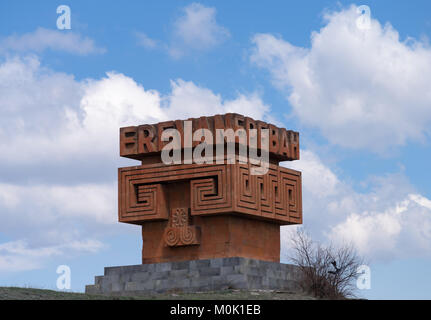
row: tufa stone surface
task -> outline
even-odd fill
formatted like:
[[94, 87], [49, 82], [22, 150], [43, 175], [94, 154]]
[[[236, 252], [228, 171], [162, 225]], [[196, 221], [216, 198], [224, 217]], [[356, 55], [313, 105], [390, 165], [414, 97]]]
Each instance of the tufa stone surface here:
[[[153, 263], [233, 257], [240, 257], [277, 262], [280, 258], [280, 225], [302, 224], [302, 192], [300, 172], [279, 166], [279, 161], [294, 160], [299, 159], [299, 134], [273, 125], [236, 114], [229, 114], [189, 119], [185, 121], [176, 120], [155, 124], [130, 127], [120, 129], [120, 155], [141, 161], [141, 165], [118, 169], [119, 185], [119, 222], [139, 225], [142, 229], [142, 264]], [[226, 161], [200, 164], [184, 161], [180, 164], [165, 165], [161, 160], [161, 150], [168, 143], [161, 138], [163, 130], [176, 129], [182, 134], [180, 149], [195, 148], [201, 142], [190, 140], [196, 131], [206, 129], [216, 137], [218, 129], [242, 130], [248, 135], [253, 134], [251, 129], [256, 129], [258, 140], [257, 148], [262, 152], [262, 147], [259, 143], [262, 129], [269, 129], [269, 167], [266, 174], [252, 175], [256, 165], [239, 161], [237, 147], [234, 163]], [[249, 147], [249, 139], [241, 141], [238, 136], [233, 136], [231, 143], [238, 145], [244, 142]]]

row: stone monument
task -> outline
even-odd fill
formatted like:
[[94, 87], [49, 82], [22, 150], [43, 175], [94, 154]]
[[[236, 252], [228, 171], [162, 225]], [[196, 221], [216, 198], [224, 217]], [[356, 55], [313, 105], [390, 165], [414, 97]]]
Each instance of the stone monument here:
[[175, 290], [212, 290], [228, 287], [249, 288], [295, 288], [295, 266], [280, 264], [280, 225], [302, 224], [301, 172], [279, 166], [279, 162], [299, 159], [299, 133], [236, 114], [228, 114], [120, 128], [120, 156], [141, 161], [140, 165], [118, 169], [118, 217], [120, 222], [134, 224], [142, 227], [142, 265], [105, 268], [105, 276], [96, 277], [96, 284], [86, 287], [86, 292], [119, 294]]

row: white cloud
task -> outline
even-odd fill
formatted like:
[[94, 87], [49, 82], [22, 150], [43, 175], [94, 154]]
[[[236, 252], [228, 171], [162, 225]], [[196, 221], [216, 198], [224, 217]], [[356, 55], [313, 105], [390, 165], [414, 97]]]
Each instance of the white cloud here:
[[311, 35], [311, 48], [304, 48], [295, 46], [279, 37], [269, 34], [256, 34], [252, 40], [255, 45], [251, 60], [257, 65], [270, 71], [273, 84], [286, 93], [294, 114], [305, 124], [319, 128], [323, 134], [330, 142], [351, 148], [365, 148], [380, 152], [391, 147], [404, 144], [408, 141], [423, 141], [430, 133], [429, 126], [431, 122], [431, 92], [429, 84], [431, 80], [431, 49], [426, 43], [409, 38], [404, 41], [400, 40], [398, 32], [388, 23], [383, 26], [375, 19], [371, 19], [371, 28], [367, 30], [359, 29], [356, 25], [357, 15], [355, 5], [348, 9], [331, 13], [325, 15], [325, 26]]
[[140, 46], [142, 46], [149, 49], [153, 49], [157, 47], [158, 45], [157, 41], [151, 38], [146, 34], [142, 32], [137, 32], [136, 31], [135, 36], [137, 40], [137, 44]]
[[[365, 183], [368, 187], [368, 192], [357, 192], [352, 185], [340, 179], [316, 154], [309, 150], [302, 150], [301, 155], [301, 160], [282, 164], [291, 168], [302, 171], [303, 179], [303, 196], [304, 226], [314, 238], [322, 242], [351, 243], [358, 249], [359, 253], [374, 261], [410, 257], [418, 257], [431, 256], [431, 200], [417, 193], [402, 174], [395, 174], [367, 179]], [[286, 226], [282, 231], [282, 257], [286, 254], [289, 247], [289, 234], [292, 228]]]
[[216, 114], [221, 114], [229, 112], [234, 112], [246, 115], [256, 119], [265, 120], [270, 109], [268, 105], [264, 104], [260, 97], [257, 93], [252, 93], [248, 95], [239, 93], [235, 99], [231, 100], [223, 100], [221, 96], [213, 93], [211, 90], [198, 86], [194, 83], [179, 79], [171, 82], [172, 91], [168, 99], [168, 105], [166, 111], [170, 118], [177, 118], [184, 119], [189, 117], [204, 116], [210, 116]]
[[182, 9], [184, 10], [183, 15], [174, 22], [174, 44], [170, 49], [171, 56], [178, 57], [184, 54], [187, 50], [207, 50], [225, 41], [230, 35], [228, 30], [224, 27], [219, 25], [216, 21], [216, 9], [197, 3], [193, 3]]
[[360, 214], [352, 213], [342, 222], [330, 229], [329, 237], [336, 242], [343, 241], [349, 241], [353, 243], [362, 254], [369, 255], [380, 259], [398, 257], [425, 256], [430, 255], [431, 251], [431, 208], [423, 205], [424, 201], [417, 201], [417, 199], [425, 200], [426, 203], [431, 201], [420, 195], [414, 194], [406, 195], [405, 200], [397, 202], [391, 207], [381, 212], [373, 212], [365, 211]]
[[0, 83], [0, 94], [4, 107], [1, 111], [0, 148], [9, 152], [0, 153], [0, 162], [12, 165], [69, 162], [78, 159], [89, 159], [97, 166], [97, 157], [111, 159], [118, 158], [118, 131], [120, 127], [146, 123], [154, 123], [160, 121], [229, 112], [239, 112], [263, 120], [269, 109], [255, 92], [248, 95], [239, 93], [236, 99], [224, 101], [220, 96], [205, 88], [200, 87], [193, 83], [179, 79], [171, 82], [172, 92], [165, 97], [155, 90], [147, 90], [131, 78], [119, 73], [108, 72], [105, 78], [97, 80], [91, 79], [80, 82], [75, 81], [71, 76], [46, 70], [40, 66], [36, 58], [22, 59], [15, 58], [0, 65], [0, 79], [5, 80]]
[[35, 31], [19, 35], [13, 35], [0, 39], [0, 52], [12, 51], [15, 52], [35, 52], [39, 53], [47, 50], [64, 51], [70, 53], [81, 55], [84, 55], [96, 53], [104, 53], [106, 49], [97, 47], [92, 39], [80, 35], [70, 31], [65, 31], [53, 30], [39, 27]]
[[[117, 193], [116, 182], [109, 184], [81, 184], [69, 186], [65, 185], [21, 185], [0, 183], [0, 203], [1, 221], [0, 232], [9, 239], [14, 239], [10, 245], [0, 244], [0, 270], [15, 269], [17, 264], [21, 261], [33, 260], [33, 262], [20, 267], [25, 269], [41, 267], [48, 258], [72, 252], [78, 254], [97, 251], [103, 247], [99, 243], [105, 236], [130, 231], [128, 226], [117, 224]], [[29, 248], [27, 253], [27, 245], [11, 246], [16, 243], [18, 244], [27, 243]], [[76, 171], [80, 169], [72, 168]]]
[[45, 260], [54, 257], [59, 256], [70, 255], [71, 251], [89, 252], [92, 253], [96, 252], [101, 249], [104, 245], [99, 241], [91, 239], [88, 239], [84, 241], [75, 241], [65, 244], [33, 248], [25, 241], [21, 240], [8, 242], [0, 244], [0, 272], [15, 272], [32, 270], [37, 269], [42, 267]]
[[[26, 186], [0, 183], [0, 208], [3, 208], [2, 213], [2, 223], [5, 228], [10, 223], [18, 223], [25, 221], [33, 226], [36, 224], [63, 224], [64, 220], [70, 218], [89, 219], [101, 224], [111, 224], [116, 222], [117, 218], [117, 213], [115, 209], [116, 201], [115, 185], [90, 184], [86, 185], [83, 184], [75, 186], [53, 185], [34, 185]], [[20, 212], [20, 216], [16, 217], [16, 212]]]
[[295, 161], [288, 165], [289, 167], [296, 170], [303, 171], [302, 177], [307, 188], [314, 196], [321, 198], [336, 194], [341, 184], [336, 175], [327, 167], [326, 167], [314, 153], [308, 150], [301, 150], [301, 161]]

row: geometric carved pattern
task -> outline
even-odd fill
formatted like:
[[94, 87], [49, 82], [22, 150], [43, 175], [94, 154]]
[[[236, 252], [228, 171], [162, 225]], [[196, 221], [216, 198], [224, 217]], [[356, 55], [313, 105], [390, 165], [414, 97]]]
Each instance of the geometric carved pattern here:
[[[148, 220], [168, 220], [168, 211], [165, 183], [188, 180], [191, 180], [190, 184], [194, 184], [193, 179], [203, 179], [195, 184], [207, 183], [206, 179], [217, 182], [213, 190], [203, 190], [202, 199], [214, 201], [209, 207], [214, 213], [231, 211], [232, 203], [230, 168], [223, 164], [217, 165], [197, 165], [193, 164], [171, 165], [166, 165], [160, 163], [156, 164], [119, 168], [119, 221], [124, 222], [140, 224]], [[157, 197], [159, 201], [152, 202], [152, 196]], [[199, 202], [196, 202], [197, 209], [199, 209]], [[210, 192], [217, 192], [212, 196]]]
[[164, 241], [167, 246], [173, 247], [177, 246], [196, 245], [200, 245], [200, 228], [196, 226], [189, 225], [189, 217], [188, 208], [174, 208], [171, 214], [169, 226], [165, 229], [164, 234]]
[[231, 199], [231, 192], [232, 184], [230, 179], [224, 175], [221, 178], [220, 176], [208, 178], [191, 180], [190, 185], [191, 201], [192, 215], [203, 214], [211, 214], [222, 213], [231, 211], [232, 206]]
[[128, 189], [123, 192], [119, 205], [123, 208], [120, 211], [120, 221], [123, 222], [133, 223], [137, 221], [154, 220], [164, 220], [168, 219], [168, 211], [164, 186], [160, 184], [136, 185], [131, 184]]
[[250, 166], [246, 164], [240, 164], [236, 166], [236, 174], [238, 181], [238, 194], [235, 211], [264, 217], [270, 219], [292, 223], [302, 223], [301, 177], [301, 173], [296, 171], [281, 167], [270, 167], [267, 174], [263, 175], [250, 175]]
[[293, 224], [302, 223], [302, 216], [301, 173], [287, 168], [270, 165], [268, 173], [264, 175], [251, 175], [250, 171], [252, 167], [250, 164], [235, 164], [229, 165], [231, 174], [231, 188], [229, 194], [231, 193], [236, 195], [231, 207], [227, 208], [224, 205], [226, 202], [219, 191], [220, 185], [216, 179], [209, 178], [192, 180], [190, 185], [191, 189], [191, 215], [202, 215], [215, 214], [225, 212], [230, 212], [241, 213], [274, 221], [274, 220], [281, 224]]
[[[239, 163], [231, 164], [189, 164], [169, 165], [159, 164], [154, 164], [123, 168], [119, 168], [119, 221], [140, 224], [149, 220], [169, 220], [169, 213], [165, 188], [166, 183], [177, 181], [189, 181], [190, 187], [190, 216], [229, 214], [244, 214], [252, 218], [269, 220], [279, 224], [302, 224], [302, 213], [301, 172], [270, 164], [267, 173], [263, 175], [251, 175], [250, 171], [253, 167], [250, 163], [244, 164]], [[169, 227], [173, 227], [170, 222]], [[187, 229], [184, 233], [188, 233]]]

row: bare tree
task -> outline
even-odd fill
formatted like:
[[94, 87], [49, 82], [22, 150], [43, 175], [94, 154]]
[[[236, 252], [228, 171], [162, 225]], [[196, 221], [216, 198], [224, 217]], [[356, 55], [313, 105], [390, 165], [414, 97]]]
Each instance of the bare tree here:
[[359, 266], [364, 264], [363, 260], [358, 254], [353, 245], [349, 244], [335, 247], [331, 244], [326, 246], [312, 240], [310, 236], [302, 229], [298, 229], [291, 238], [293, 245], [291, 259], [301, 269], [303, 278], [302, 285], [305, 291], [319, 298], [340, 299], [355, 297], [356, 280], [359, 275], [357, 272]]

